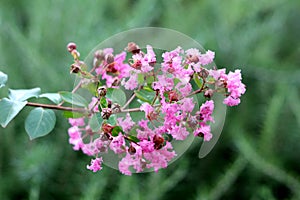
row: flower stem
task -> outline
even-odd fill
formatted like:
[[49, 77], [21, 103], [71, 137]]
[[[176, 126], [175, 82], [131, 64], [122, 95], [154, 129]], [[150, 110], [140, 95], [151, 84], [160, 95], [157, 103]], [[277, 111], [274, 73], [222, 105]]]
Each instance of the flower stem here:
[[83, 113], [88, 113], [89, 111], [87, 109], [83, 108], [79, 108], [67, 107], [59, 105], [44, 104], [31, 102], [27, 102], [26, 106], [39, 107], [51, 109], [67, 111]]

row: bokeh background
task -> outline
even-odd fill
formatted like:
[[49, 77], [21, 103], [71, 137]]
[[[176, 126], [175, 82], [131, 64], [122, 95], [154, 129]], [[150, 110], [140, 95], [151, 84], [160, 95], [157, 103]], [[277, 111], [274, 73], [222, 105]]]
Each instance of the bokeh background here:
[[[26, 108], [6, 129], [0, 128], [0, 200], [21, 199], [143, 199], [147, 200], [170, 199], [268, 199], [300, 199], [300, 57], [300, 0], [262, 0], [258, 1], [240, 0], [175, 0], [171, 1], [163, 0], [82, 1], [36, 0], [0, 0], [0, 70], [9, 75], [8, 87], [17, 89], [24, 88], [41, 87], [43, 92], [53, 92], [72, 89], [74, 77], [69, 75], [69, 69], [72, 59], [66, 50], [66, 44], [71, 41], [77, 42], [81, 55], [85, 56], [95, 45], [114, 34], [136, 27], [156, 26], [177, 30], [195, 39], [207, 49], [216, 50], [216, 62], [219, 68], [224, 66], [230, 70], [242, 68], [243, 80], [248, 87], [240, 106], [227, 109], [227, 116], [223, 132], [216, 146], [210, 154], [203, 159], [198, 159], [199, 145], [195, 144], [179, 159], [167, 168], [156, 173], [136, 174], [130, 177], [121, 175], [118, 171], [106, 167], [100, 172], [95, 174], [85, 169], [90, 159], [79, 152], [74, 152], [68, 142], [67, 132], [68, 126], [67, 121], [57, 111], [58, 123], [53, 132], [45, 137], [30, 142], [24, 128], [24, 119], [30, 109]], [[0, 97], [7, 95], [7, 87], [0, 90]]]

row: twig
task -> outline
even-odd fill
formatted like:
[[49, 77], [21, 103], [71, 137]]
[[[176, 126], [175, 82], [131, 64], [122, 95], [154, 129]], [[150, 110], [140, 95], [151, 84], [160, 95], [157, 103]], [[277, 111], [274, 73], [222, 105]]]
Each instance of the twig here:
[[87, 109], [83, 108], [79, 108], [67, 107], [59, 105], [44, 104], [31, 102], [27, 102], [26, 106], [39, 107], [52, 109], [59, 110], [69, 111], [83, 113], [88, 113], [89, 111]]

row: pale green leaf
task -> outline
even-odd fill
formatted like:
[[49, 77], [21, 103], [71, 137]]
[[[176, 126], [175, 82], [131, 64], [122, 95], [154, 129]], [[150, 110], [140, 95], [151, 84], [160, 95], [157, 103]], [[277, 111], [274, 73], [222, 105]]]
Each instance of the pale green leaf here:
[[25, 121], [25, 129], [31, 140], [40, 137], [44, 136], [51, 132], [55, 126], [56, 120], [55, 114], [53, 110], [45, 109], [39, 107], [32, 110], [29, 114]]
[[65, 102], [70, 103], [73, 105], [84, 107], [85, 107], [89, 104], [87, 102], [83, 97], [78, 94], [73, 93], [64, 91], [58, 93], [60, 94], [60, 95]]
[[106, 97], [110, 99], [112, 102], [113, 103], [117, 103], [121, 106], [123, 106], [126, 102], [126, 96], [124, 92], [122, 91], [124, 90], [113, 88], [108, 88], [107, 91]]
[[27, 102], [25, 101], [15, 101], [5, 98], [0, 101], [0, 123], [2, 127], [6, 127], [9, 122], [23, 109]]
[[61, 96], [57, 93], [45, 93], [38, 96], [41, 98], [46, 98], [53, 102], [53, 103], [58, 104], [59, 104], [62, 100]]
[[41, 89], [39, 88], [34, 88], [30, 89], [16, 89], [18, 90], [9, 89], [9, 95], [8, 95], [11, 100], [20, 101], [24, 101], [30, 98], [35, 97], [37, 98], [39, 95], [41, 91]]

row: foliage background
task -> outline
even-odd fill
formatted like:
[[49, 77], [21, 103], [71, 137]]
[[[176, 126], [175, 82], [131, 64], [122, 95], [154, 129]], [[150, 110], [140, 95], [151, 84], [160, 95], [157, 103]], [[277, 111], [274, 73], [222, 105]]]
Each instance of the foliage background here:
[[[168, 168], [157, 173], [140, 174], [127, 177], [112, 169], [105, 167], [102, 172], [95, 174], [84, 169], [90, 159], [78, 152], [74, 152], [68, 143], [67, 132], [68, 124], [58, 112], [59, 122], [53, 133], [46, 137], [30, 141], [24, 130], [24, 120], [29, 109], [25, 109], [6, 129], [0, 128], [0, 199], [161, 199], [300, 199], [300, 144], [300, 99], [300, 58], [300, 2], [296, 0], [263, 0], [257, 1], [235, 0], [200, 0], [196, 1], [180, 0], [169, 1], [163, 0], [86, 1], [32, 0], [0, 0], [0, 70], [9, 75], [9, 88], [24, 88], [41, 87], [43, 92], [55, 92], [59, 90], [70, 90], [73, 86], [73, 79], [68, 70], [72, 60], [65, 47], [69, 41], [76, 41], [82, 55], [86, 55], [97, 44], [112, 35], [135, 27], [156, 26], [174, 29], [190, 36], [207, 48], [216, 51], [216, 64], [230, 69], [241, 68], [247, 89], [239, 107], [227, 109], [227, 118], [221, 138], [212, 152], [202, 160], [198, 160], [199, 145], [195, 144], [177, 161]], [[2, 98], [8, 90], [4, 88], [0, 93]]]

